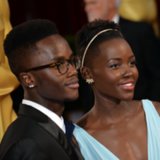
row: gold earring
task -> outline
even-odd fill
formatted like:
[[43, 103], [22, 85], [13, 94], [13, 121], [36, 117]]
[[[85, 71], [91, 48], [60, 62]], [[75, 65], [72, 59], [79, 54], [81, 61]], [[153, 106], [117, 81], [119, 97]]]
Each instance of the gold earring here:
[[87, 78], [89, 79], [86, 79], [86, 81], [89, 85], [90, 84], [94, 83], [94, 80], [91, 78]]

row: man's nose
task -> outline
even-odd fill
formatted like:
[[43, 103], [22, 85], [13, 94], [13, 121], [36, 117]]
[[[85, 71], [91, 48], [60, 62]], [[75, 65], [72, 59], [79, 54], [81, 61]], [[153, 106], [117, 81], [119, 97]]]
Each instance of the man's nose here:
[[72, 74], [70, 75], [74, 74], [72, 75], [77, 74], [78, 74], [78, 72], [75, 65], [71, 63], [69, 63], [69, 64], [68, 68], [69, 66], [68, 70], [68, 74]]

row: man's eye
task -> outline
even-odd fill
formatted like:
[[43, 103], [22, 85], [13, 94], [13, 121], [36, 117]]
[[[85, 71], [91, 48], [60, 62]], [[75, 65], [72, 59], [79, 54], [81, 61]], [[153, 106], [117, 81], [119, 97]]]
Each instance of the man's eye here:
[[49, 66], [52, 67], [59, 67], [64, 64], [60, 62], [55, 62], [57, 63], [53, 63]]
[[67, 61], [63, 60], [59, 60], [61, 61], [56, 62], [56, 65], [61, 65], [62, 63], [62, 65]]
[[59, 62], [55, 64], [57, 67], [61, 66], [66, 62]]

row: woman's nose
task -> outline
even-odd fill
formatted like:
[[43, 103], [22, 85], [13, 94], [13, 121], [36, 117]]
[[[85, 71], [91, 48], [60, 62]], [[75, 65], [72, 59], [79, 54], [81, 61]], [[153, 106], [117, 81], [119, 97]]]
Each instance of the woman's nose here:
[[133, 75], [132, 68], [128, 65], [127, 64], [123, 66], [122, 74], [124, 77], [128, 77]]

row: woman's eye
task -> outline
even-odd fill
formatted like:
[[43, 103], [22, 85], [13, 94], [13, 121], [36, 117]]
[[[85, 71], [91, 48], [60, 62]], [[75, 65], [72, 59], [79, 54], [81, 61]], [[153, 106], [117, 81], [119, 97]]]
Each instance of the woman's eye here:
[[135, 61], [131, 61], [130, 64], [131, 67], [134, 66], [132, 67], [136, 66], [136, 61], [134, 60]]
[[111, 64], [109, 67], [113, 69], [115, 69], [119, 67], [121, 65], [117, 64]]

